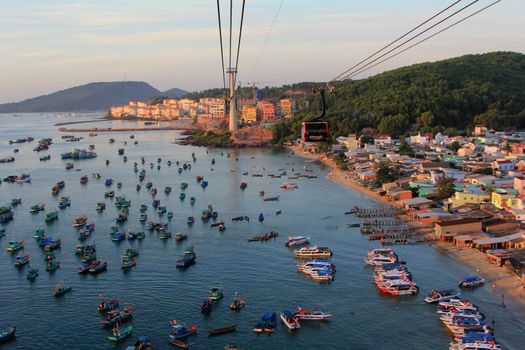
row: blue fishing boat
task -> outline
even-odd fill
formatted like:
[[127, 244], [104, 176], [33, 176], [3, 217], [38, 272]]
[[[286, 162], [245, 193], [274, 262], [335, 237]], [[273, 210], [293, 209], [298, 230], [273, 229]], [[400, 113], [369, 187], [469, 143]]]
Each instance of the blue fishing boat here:
[[107, 271], [107, 262], [103, 262], [105, 263], [96, 264], [98, 265], [89, 268], [89, 273], [92, 274], [97, 274], [102, 272]]
[[105, 312], [110, 311], [118, 307], [119, 305], [120, 298], [118, 297], [108, 300], [99, 295], [99, 304], [97, 309], [101, 312]]
[[112, 241], [116, 241], [116, 242], [124, 240], [126, 237], [126, 233], [122, 231], [118, 230], [120, 231], [116, 231], [113, 236]]
[[25, 265], [25, 264], [29, 263], [30, 259], [30, 255], [28, 254], [22, 255], [24, 254], [20, 253], [19, 254], [16, 258], [15, 264], [14, 265], [18, 267], [21, 266]]
[[26, 279], [31, 280], [33, 280], [37, 278], [39, 274], [39, 270], [35, 268], [32, 268], [28, 266], [28, 271], [26, 275]]
[[202, 188], [206, 188], [208, 185], [208, 181], [204, 180], [202, 180], [200, 184]]
[[113, 180], [110, 178], [108, 179], [106, 179], [105, 182], [105, 186], [109, 187], [110, 186], [113, 184]]
[[212, 311], [212, 305], [211, 301], [206, 299], [206, 300], [203, 301], [201, 308], [201, 313], [205, 315], [210, 315]]
[[479, 286], [485, 283], [485, 279], [482, 278], [477, 276], [465, 276], [459, 283], [459, 287], [466, 288], [471, 288]]
[[173, 320], [169, 323], [171, 323], [173, 330], [169, 337], [171, 338], [169, 339], [183, 339], [193, 334], [197, 331], [197, 327], [198, 326], [194, 325], [190, 327], [183, 326], [185, 325], [178, 324], [176, 320]]
[[263, 222], [264, 220], [264, 216], [261, 212], [259, 215], [258, 221], [259, 219], [259, 222]]
[[126, 327], [122, 329], [117, 325], [113, 328], [112, 333], [113, 334], [107, 338], [111, 341], [116, 342], [117, 342], [131, 335], [132, 331], [132, 327], [131, 325]]
[[261, 333], [265, 332], [266, 329], [272, 318], [273, 318], [276, 323], [276, 313], [269, 312], [265, 312], [262, 317], [260, 321], [256, 324], [252, 330], [256, 333]]
[[184, 254], [181, 258], [182, 259], [177, 260], [176, 265], [177, 268], [185, 268], [195, 263], [196, 257], [193, 247], [194, 246], [189, 246], [186, 250]]

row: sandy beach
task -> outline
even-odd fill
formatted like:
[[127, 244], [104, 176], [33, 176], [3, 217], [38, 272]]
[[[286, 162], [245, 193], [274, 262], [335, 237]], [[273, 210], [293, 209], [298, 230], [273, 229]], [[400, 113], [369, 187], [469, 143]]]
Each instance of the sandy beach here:
[[[501, 294], [524, 307], [525, 305], [525, 289], [523, 283], [519, 280], [515, 274], [502, 267], [497, 266], [488, 262], [482, 252], [474, 249], [457, 247], [449, 243], [443, 242], [436, 242], [433, 247], [443, 252], [450, 257], [459, 261], [475, 269], [481, 277], [485, 278], [487, 284], [491, 286], [493, 292], [501, 298]], [[382, 204], [389, 206], [393, 204], [384, 197], [369, 189], [361, 186], [351, 179], [350, 171], [339, 170], [334, 161], [329, 158], [325, 155], [305, 152], [298, 146], [287, 147], [296, 155], [305, 158], [318, 160], [330, 168], [326, 176], [329, 179], [340, 184], [348, 187]], [[414, 223], [406, 221], [409, 225], [418, 227]], [[400, 218], [407, 220], [406, 216]]]

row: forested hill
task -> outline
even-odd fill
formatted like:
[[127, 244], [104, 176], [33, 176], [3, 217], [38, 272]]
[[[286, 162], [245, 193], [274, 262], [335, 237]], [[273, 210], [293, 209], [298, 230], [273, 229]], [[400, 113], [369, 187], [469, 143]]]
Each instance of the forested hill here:
[[[431, 63], [418, 64], [390, 71], [362, 80], [340, 83], [333, 92], [327, 94], [327, 117], [331, 122], [332, 136], [342, 135], [369, 127], [377, 128], [379, 132], [399, 135], [416, 131], [445, 131], [451, 134], [458, 130], [464, 130], [476, 124], [484, 124], [492, 128], [525, 128], [525, 54], [512, 52], [495, 52], [484, 54], [464, 56]], [[298, 133], [300, 121], [313, 115], [320, 109], [320, 97], [310, 96], [302, 112], [295, 119], [284, 122], [274, 130], [275, 141], [296, 137]]]

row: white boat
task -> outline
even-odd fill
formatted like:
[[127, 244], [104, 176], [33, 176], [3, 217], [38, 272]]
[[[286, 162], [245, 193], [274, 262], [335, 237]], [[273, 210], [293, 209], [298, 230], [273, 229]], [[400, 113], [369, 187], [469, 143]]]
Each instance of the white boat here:
[[471, 288], [479, 286], [485, 283], [485, 279], [475, 276], [468, 276], [466, 277], [465, 277], [460, 281], [458, 285], [460, 288], [464, 287], [468, 288], [469, 287]]
[[369, 257], [364, 260], [367, 265], [376, 266], [384, 264], [393, 263], [397, 262], [398, 261], [397, 256], [393, 255], [386, 256], [380, 255], [376, 255], [378, 256]]
[[425, 297], [424, 301], [428, 303], [437, 303], [443, 301], [444, 301], [458, 297], [461, 293], [455, 290], [433, 290]]
[[417, 294], [419, 290], [416, 284], [409, 280], [392, 280], [387, 282], [379, 289], [384, 292], [394, 296], [407, 295], [413, 295]]
[[312, 247], [304, 247], [297, 250], [294, 250], [294, 256], [297, 258], [327, 258], [331, 257], [332, 253], [329, 248], [325, 247], [321, 247], [316, 246]]
[[452, 309], [468, 311], [477, 311], [478, 307], [469, 301], [467, 300], [452, 298], [447, 301], [443, 301], [439, 303], [439, 306], [444, 309]]
[[327, 320], [331, 318], [332, 314], [316, 309], [315, 308], [311, 310], [305, 309], [298, 307], [295, 311], [295, 316], [301, 320], [319, 321], [323, 320]]
[[299, 318], [288, 310], [284, 310], [286, 311], [281, 312], [280, 317], [283, 323], [291, 330], [300, 328]]

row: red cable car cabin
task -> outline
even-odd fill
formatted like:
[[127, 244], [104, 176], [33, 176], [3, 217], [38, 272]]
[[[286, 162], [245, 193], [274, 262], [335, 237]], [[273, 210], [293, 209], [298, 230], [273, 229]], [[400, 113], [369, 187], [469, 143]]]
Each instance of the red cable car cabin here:
[[301, 133], [302, 141], [305, 142], [326, 142], [328, 139], [328, 123], [319, 121], [308, 121], [302, 123]]

